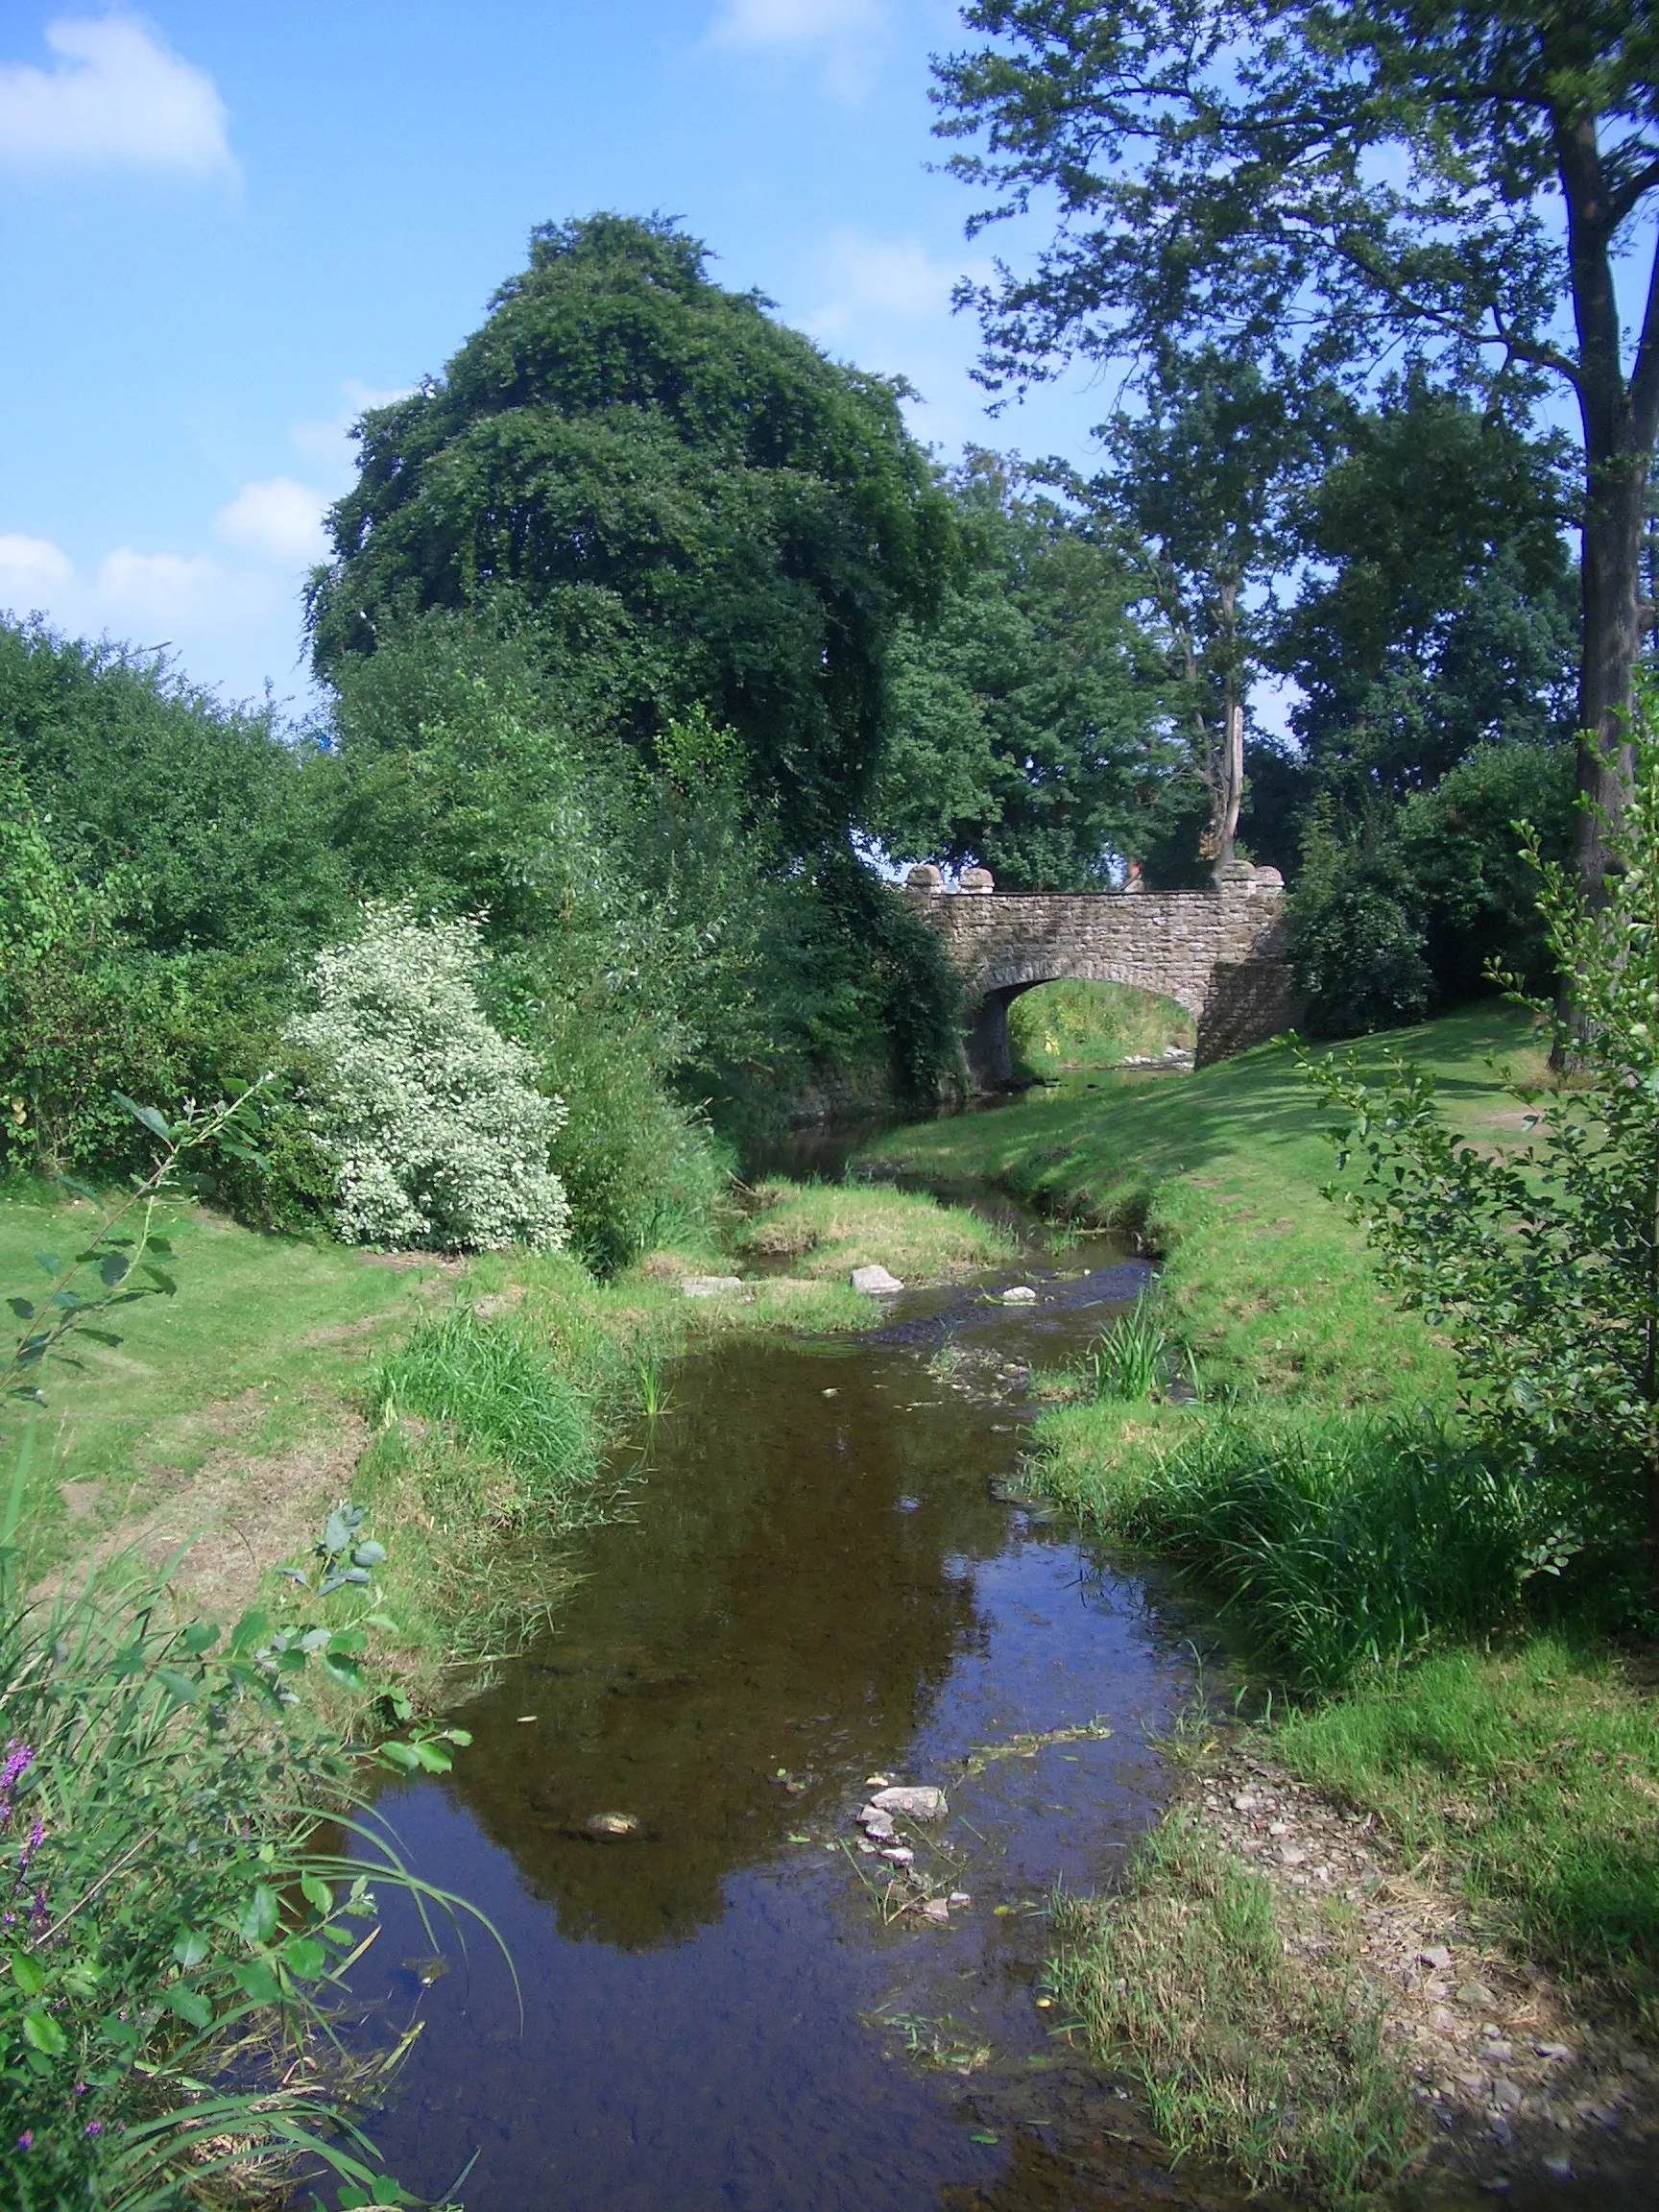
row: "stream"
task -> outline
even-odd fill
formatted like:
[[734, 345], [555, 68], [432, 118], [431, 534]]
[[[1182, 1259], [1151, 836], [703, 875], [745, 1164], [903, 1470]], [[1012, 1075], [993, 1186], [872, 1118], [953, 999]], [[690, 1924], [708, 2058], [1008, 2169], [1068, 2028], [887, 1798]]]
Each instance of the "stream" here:
[[[417, 1869], [480, 1906], [506, 1940], [518, 1985], [487, 1937], [442, 1931], [445, 1962], [406, 1903], [386, 1895], [386, 1926], [356, 1978], [377, 2033], [422, 2028], [373, 2131], [392, 2173], [441, 2202], [466, 2169], [465, 2203], [486, 2212], [901, 2212], [961, 2207], [1223, 2206], [1243, 2200], [1227, 2183], [1185, 2163], [1172, 2175], [1126, 2094], [1060, 2035], [1042, 1983], [1052, 1887], [1097, 1888], [1157, 1814], [1167, 1787], [1152, 1735], [1190, 1704], [1214, 1631], [1174, 1575], [1114, 1557], [1019, 1495], [1026, 1367], [1060, 1365], [1142, 1288], [1149, 1270], [1096, 1238], [1050, 1249], [1030, 1236], [1022, 1264], [967, 1286], [885, 1299], [861, 1339], [729, 1341], [676, 1369], [666, 1408], [625, 1458], [641, 1462], [626, 1517], [582, 1540], [579, 1582], [549, 1634], [454, 1716], [474, 1734], [452, 1774], [389, 1789], [379, 1807]], [[942, 1788], [950, 1815], [901, 1836], [916, 1862], [903, 1870], [865, 1844], [853, 1817], [882, 1781]], [[1003, 1307], [997, 1292], [1026, 1281], [1036, 1303]]]

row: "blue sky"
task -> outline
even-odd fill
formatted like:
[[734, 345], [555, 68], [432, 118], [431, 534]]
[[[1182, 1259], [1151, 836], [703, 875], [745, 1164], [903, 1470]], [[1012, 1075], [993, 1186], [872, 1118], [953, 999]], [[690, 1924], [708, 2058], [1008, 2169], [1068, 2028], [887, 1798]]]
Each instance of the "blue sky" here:
[[992, 422], [968, 373], [976, 333], [948, 303], [952, 278], [980, 263], [961, 236], [970, 196], [928, 170], [927, 56], [960, 40], [955, 10], [929, 0], [166, 0], [142, 13], [3, 1], [0, 19], [0, 276], [9, 308], [0, 358], [0, 608], [41, 611], [65, 630], [171, 646], [184, 672], [233, 696], [304, 701], [298, 586], [322, 545], [317, 517], [351, 477], [347, 426], [357, 410], [438, 369], [483, 316], [493, 287], [521, 264], [531, 225], [599, 207], [677, 214], [714, 250], [720, 281], [759, 288], [834, 354], [910, 378], [925, 396], [912, 425], [948, 454], [968, 440], [1082, 459], [1109, 396], [1075, 376]]

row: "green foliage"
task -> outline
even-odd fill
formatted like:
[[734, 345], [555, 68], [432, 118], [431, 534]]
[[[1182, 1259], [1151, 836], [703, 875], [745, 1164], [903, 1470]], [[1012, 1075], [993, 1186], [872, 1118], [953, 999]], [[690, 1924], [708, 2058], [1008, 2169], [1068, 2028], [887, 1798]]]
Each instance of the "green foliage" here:
[[1504, 413], [1432, 383], [1419, 371], [1387, 388], [1377, 407], [1353, 411], [1342, 426], [1339, 450], [1303, 497], [1295, 533], [1300, 554], [1313, 565], [1278, 628], [1272, 658], [1302, 693], [1291, 718], [1315, 789], [1331, 790], [1352, 805], [1402, 800], [1431, 786], [1479, 749], [1498, 744], [1536, 747], [1570, 731], [1578, 639], [1576, 595], [1561, 525], [1569, 508], [1556, 441], [1526, 438]]
[[534, 634], [544, 660], [645, 753], [667, 721], [698, 705], [744, 739], [755, 791], [779, 799], [791, 847], [803, 852], [843, 828], [874, 767], [884, 719], [883, 666], [887, 637], [900, 614], [926, 615], [936, 594], [949, 536], [948, 512], [899, 413], [900, 387], [832, 364], [805, 338], [770, 320], [758, 295], [727, 293], [707, 277], [705, 249], [667, 223], [603, 215], [534, 231], [529, 268], [500, 288], [487, 323], [420, 392], [364, 418], [360, 482], [333, 512], [336, 563], [313, 578], [309, 614], [320, 673], [338, 679], [351, 657], [373, 653], [391, 617], [429, 608], [508, 607]]
[[532, 1479], [534, 1503], [568, 1524], [576, 1504], [597, 1475], [599, 1439], [590, 1406], [571, 1375], [525, 1332], [507, 1321], [484, 1321], [468, 1310], [421, 1323], [381, 1366], [376, 1386], [377, 1412], [386, 1423], [405, 1412], [445, 1424], [459, 1442], [500, 1458]]
[[1407, 1863], [1436, 1863], [1452, 1871], [1472, 1907], [1508, 1932], [1522, 1955], [1587, 1978], [1653, 2023], [1659, 1999], [1659, 1836], [1651, 1815], [1659, 1778], [1659, 1718], [1650, 1691], [1626, 1676], [1616, 1656], [1543, 1635], [1517, 1650], [1442, 1652], [1386, 1684], [1362, 1685], [1338, 1701], [1290, 1715], [1272, 1736], [1273, 1751], [1303, 1780], [1377, 1813], [1396, 1837]]
[[1169, 1376], [1173, 1348], [1150, 1300], [1142, 1296], [1127, 1313], [1120, 1314], [1100, 1333], [1085, 1356], [1085, 1370], [1096, 1398], [1118, 1404], [1142, 1403], [1160, 1397]]
[[312, 943], [349, 903], [337, 858], [309, 809], [319, 761], [314, 746], [280, 742], [269, 713], [232, 709], [170, 676], [162, 661], [59, 637], [36, 626], [0, 622], [0, 745], [12, 753], [60, 862], [88, 890], [100, 894], [109, 925], [134, 947], [165, 952], [196, 948], [283, 952]]
[[[406, 1872], [381, 1839], [357, 1829], [366, 1767], [443, 1771], [465, 1732], [427, 1730], [383, 1743], [373, 1757], [323, 1731], [306, 1703], [307, 1677], [364, 1699], [371, 1632], [395, 1626], [376, 1611], [375, 1572], [387, 1556], [352, 1504], [335, 1508], [315, 1546], [315, 1576], [298, 1570], [279, 1618], [250, 1610], [231, 1627], [179, 1617], [161, 1581], [108, 1568], [49, 1599], [30, 1595], [31, 1564], [18, 1539], [30, 1471], [31, 1425], [16, 1455], [0, 1528], [0, 1653], [8, 1739], [0, 1767], [0, 1836], [7, 1855], [0, 1983], [0, 2128], [14, 2201], [26, 2212], [93, 2201], [114, 2212], [161, 2212], [213, 2176], [243, 2186], [305, 2155], [380, 2201], [399, 2201], [339, 2094], [347, 2063], [333, 2022], [353, 1961], [378, 1914], [371, 1882], [390, 1882], [450, 1912], [455, 1902]], [[45, 1302], [12, 1300], [24, 1328], [1, 1379], [7, 1395], [37, 1397], [45, 1367], [74, 1337], [119, 1344], [102, 1323], [136, 1298], [175, 1294], [169, 1247], [153, 1230], [153, 1206], [191, 1151], [236, 1142], [246, 1109], [227, 1109], [174, 1130], [154, 1108], [122, 1102], [160, 1146], [150, 1174], [70, 1262], [39, 1255], [53, 1286]], [[342, 1821], [374, 1853], [367, 1866], [331, 1846]]]
[[1140, 849], [1134, 829], [1149, 787], [1166, 774], [1173, 758], [1162, 728], [1165, 702], [1155, 646], [1130, 615], [1137, 589], [1133, 566], [1109, 538], [1089, 534], [1067, 509], [997, 455], [974, 451], [950, 482], [965, 555], [935, 623], [900, 629], [892, 656], [892, 722], [875, 791], [861, 820], [896, 856], [990, 867], [1005, 891], [1102, 888], [1115, 854]]
[[1132, 1057], [1161, 1060], [1167, 1046], [1190, 1054], [1195, 1043], [1193, 1019], [1173, 1001], [1131, 986], [1064, 979], [1024, 992], [1009, 1005], [1009, 1031], [1019, 1069], [1028, 1075], [1054, 1077], [1082, 1069], [1106, 1069]]
[[1494, 965], [1536, 987], [1550, 982], [1552, 971], [1534, 874], [1522, 854], [1517, 822], [1534, 823], [1543, 855], [1553, 862], [1566, 859], [1572, 830], [1573, 759], [1565, 746], [1482, 745], [1428, 790], [1413, 793], [1400, 807], [1373, 806], [1349, 825], [1327, 799], [1316, 801], [1304, 834], [1302, 868], [1287, 901], [1299, 978], [1310, 1000], [1308, 1026], [1314, 1035], [1339, 1036], [1393, 1027], [1489, 989]]
[[1650, 701], [1632, 733], [1636, 775], [1629, 806], [1611, 837], [1622, 867], [1594, 908], [1528, 836], [1549, 945], [1571, 996], [1571, 1015], [1539, 1005], [1577, 1073], [1572, 1088], [1548, 1095], [1522, 1085], [1513, 1094], [1527, 1113], [1525, 1142], [1503, 1151], [1468, 1143], [1443, 1118], [1431, 1075], [1398, 1062], [1379, 1084], [1329, 1060], [1307, 1070], [1320, 1096], [1347, 1118], [1337, 1155], [1364, 1162], [1362, 1184], [1350, 1200], [1379, 1254], [1385, 1279], [1455, 1344], [1471, 1422], [1546, 1491], [1556, 1485], [1571, 1527], [1562, 1543], [1617, 1542], [1639, 1521], [1638, 1500], [1646, 1493], [1647, 1539], [1659, 1575], [1659, 736]]
[[1160, 1434], [1160, 1449], [1121, 1463], [1097, 1486], [1060, 1482], [1114, 1536], [1192, 1563], [1255, 1643], [1299, 1688], [1335, 1690], [1369, 1667], [1393, 1668], [1449, 1638], [1485, 1633], [1515, 1615], [1527, 1577], [1554, 1559], [1555, 1519], [1526, 1480], [1435, 1424], [1317, 1414], [1287, 1423], [1262, 1414], [1202, 1409]]
[[1351, 843], [1340, 840], [1333, 808], [1317, 807], [1304, 838], [1301, 871], [1288, 900], [1298, 983], [1309, 998], [1308, 1024], [1314, 1035], [1348, 1035], [1401, 1026], [1423, 1019], [1434, 989], [1421, 930], [1411, 911], [1411, 883], [1401, 859], [1386, 839], [1364, 828]]

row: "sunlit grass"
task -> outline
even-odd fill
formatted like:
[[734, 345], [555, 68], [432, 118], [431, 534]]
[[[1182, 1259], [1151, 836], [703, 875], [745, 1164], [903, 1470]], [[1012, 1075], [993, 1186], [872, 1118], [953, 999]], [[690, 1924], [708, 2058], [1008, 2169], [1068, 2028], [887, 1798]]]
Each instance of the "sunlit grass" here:
[[772, 1182], [755, 1191], [757, 1212], [733, 1236], [733, 1248], [741, 1257], [789, 1262], [792, 1272], [812, 1280], [843, 1275], [863, 1264], [883, 1264], [902, 1282], [937, 1282], [1012, 1261], [1018, 1249], [1007, 1233], [962, 1207], [942, 1204], [926, 1195], [878, 1188]]

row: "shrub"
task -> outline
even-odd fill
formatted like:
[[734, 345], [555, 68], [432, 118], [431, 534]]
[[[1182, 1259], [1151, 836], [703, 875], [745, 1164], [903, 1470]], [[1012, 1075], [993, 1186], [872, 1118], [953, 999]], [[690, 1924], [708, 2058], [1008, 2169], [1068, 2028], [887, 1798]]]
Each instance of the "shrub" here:
[[477, 986], [484, 960], [476, 920], [419, 922], [406, 907], [369, 904], [360, 937], [319, 953], [310, 973], [317, 1007], [292, 1023], [292, 1038], [315, 1062], [310, 1099], [314, 1128], [339, 1162], [337, 1225], [345, 1241], [491, 1250], [517, 1240], [543, 1250], [563, 1243], [568, 1213], [565, 1190], [547, 1165], [548, 1147], [564, 1119], [563, 1103], [534, 1089], [535, 1058], [491, 1026], [478, 1004]]
[[1659, 1215], [1655, 1201], [1655, 1096], [1659, 1092], [1659, 698], [1641, 697], [1632, 734], [1633, 784], [1622, 820], [1610, 831], [1617, 865], [1597, 906], [1527, 832], [1547, 943], [1570, 995], [1570, 1010], [1534, 1001], [1575, 1080], [1551, 1097], [1512, 1085], [1525, 1113], [1523, 1142], [1504, 1152], [1468, 1143], [1444, 1120], [1431, 1076], [1399, 1061], [1379, 1085], [1329, 1058], [1307, 1072], [1321, 1095], [1348, 1119], [1337, 1140], [1340, 1162], [1357, 1153], [1365, 1168], [1352, 1204], [1379, 1254], [1385, 1280], [1453, 1341], [1470, 1421], [1507, 1461], [1569, 1501], [1582, 1540], [1627, 1541], [1645, 1493], [1649, 1575], [1659, 1596]]

